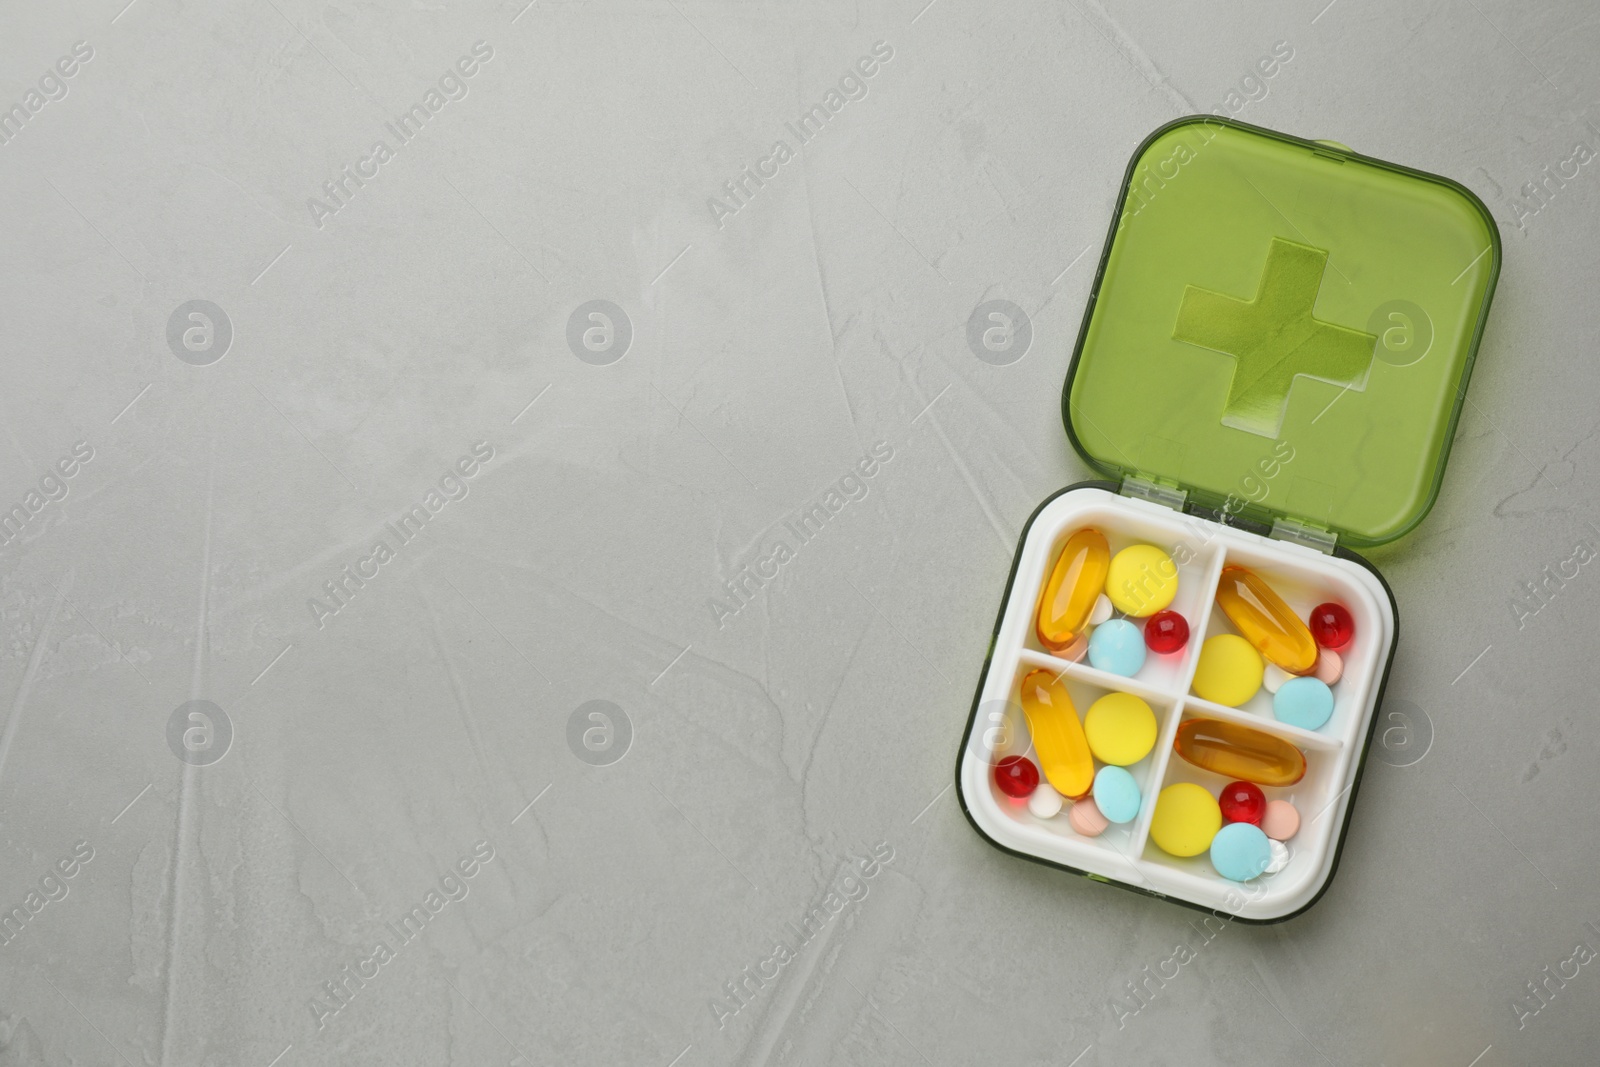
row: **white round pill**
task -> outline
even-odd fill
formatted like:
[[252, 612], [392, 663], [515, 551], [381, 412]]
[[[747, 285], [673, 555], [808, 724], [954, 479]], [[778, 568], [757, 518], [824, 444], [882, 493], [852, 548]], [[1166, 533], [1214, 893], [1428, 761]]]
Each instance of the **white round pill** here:
[[1042, 819], [1052, 818], [1060, 812], [1063, 806], [1063, 796], [1047, 783], [1041, 782], [1029, 799], [1028, 804], [1029, 811], [1035, 816]]
[[1113, 605], [1109, 597], [1102, 593], [1098, 597], [1091, 611], [1088, 621], [1090, 625], [1099, 625], [1109, 620], [1113, 613]]
[[1264, 687], [1271, 693], [1276, 694], [1280, 687], [1290, 678], [1295, 677], [1269, 661], [1266, 665], [1263, 680]]
[[1275, 874], [1286, 868], [1291, 858], [1290, 850], [1286, 844], [1278, 840], [1269, 838], [1268, 841], [1271, 852], [1271, 858], [1263, 873], [1270, 874]]

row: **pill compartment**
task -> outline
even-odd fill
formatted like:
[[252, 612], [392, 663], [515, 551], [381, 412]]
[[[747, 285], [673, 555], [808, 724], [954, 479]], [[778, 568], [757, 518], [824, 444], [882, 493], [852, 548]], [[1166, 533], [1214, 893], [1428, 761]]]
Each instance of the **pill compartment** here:
[[[1274, 590], [1301, 620], [1306, 620], [1314, 607], [1331, 601], [1345, 605], [1359, 619], [1357, 602], [1365, 598], [1359, 587], [1341, 580], [1338, 575], [1321, 576], [1294, 568], [1284, 569], [1270, 554], [1245, 545], [1227, 549], [1221, 566], [1242, 566], [1251, 570]], [[1335, 706], [1329, 720], [1314, 733], [1330, 737], [1344, 737], [1365, 702], [1367, 685], [1381, 666], [1377, 661], [1378, 648], [1365, 627], [1358, 624], [1351, 642], [1336, 653], [1344, 667], [1340, 679], [1331, 687]], [[1273, 704], [1274, 694], [1264, 685], [1252, 698], [1232, 710], [1276, 723]], [[1239, 634], [1238, 629], [1216, 603], [1213, 595], [1206, 635]], [[1191, 690], [1186, 701], [1193, 709], [1218, 708]], [[1371, 605], [1358, 605], [1371, 611]]]
[[[1306, 773], [1298, 782], [1284, 786], [1259, 786], [1268, 801], [1283, 800], [1295, 806], [1301, 817], [1300, 830], [1286, 842], [1291, 857], [1287, 868], [1243, 883], [1231, 881], [1217, 874], [1206, 852], [1192, 857], [1172, 856], [1147, 836], [1143, 846], [1142, 861], [1163, 870], [1155, 881], [1169, 880], [1186, 888], [1195, 901], [1213, 909], [1228, 910], [1229, 900], [1244, 898], [1262, 906], [1280, 907], [1284, 902], [1306, 900], [1320, 887], [1321, 857], [1331, 857], [1337, 812], [1344, 797], [1347, 747], [1341, 738], [1302, 730], [1283, 724], [1262, 722], [1256, 717], [1213, 706], [1202, 709], [1187, 707], [1180, 719], [1205, 718], [1241, 723], [1286, 740], [1297, 747], [1306, 760]], [[1234, 779], [1195, 765], [1171, 750], [1161, 781], [1160, 790], [1181, 783], [1195, 783], [1215, 796]]]
[[[964, 810], [978, 832], [1005, 851], [1152, 894], [1255, 921], [1271, 921], [1296, 913], [1316, 899], [1331, 874], [1395, 632], [1394, 605], [1380, 579], [1361, 562], [1278, 541], [1117, 493], [1105, 482], [1066, 489], [1043, 505], [1026, 527], [963, 745], [956, 777]], [[1284, 870], [1240, 884], [1217, 875], [1206, 855], [1186, 859], [1168, 855], [1150, 840], [1151, 821], [1160, 789], [1180, 781], [1196, 782], [1215, 795], [1229, 780], [1184, 761], [1172, 749], [1181, 721], [1198, 717], [1241, 723], [1284, 738], [1306, 755], [1308, 773], [1292, 787], [1262, 787], [1269, 799], [1287, 799], [1299, 810], [1303, 827], [1288, 844], [1292, 860]], [[1072, 831], [1065, 812], [1044, 821], [998, 790], [991, 771], [994, 762], [1008, 754], [1032, 755], [1020, 691], [1021, 680], [1037, 668], [1058, 674], [1081, 719], [1096, 699], [1109, 692], [1128, 692], [1148, 702], [1157, 719], [1157, 740], [1151, 753], [1129, 769], [1141, 791], [1139, 816], [1092, 839]], [[1088, 525], [1103, 531], [1114, 552], [1127, 544], [1154, 543], [1179, 563], [1179, 589], [1172, 606], [1190, 622], [1190, 638], [1182, 650], [1126, 679], [1054, 656], [1039, 648], [1033, 625], [1040, 590], [1066, 537]], [[1226, 564], [1246, 565], [1267, 580], [1301, 617], [1319, 602], [1338, 601], [1351, 611], [1356, 628], [1335, 693], [1335, 713], [1323, 728], [1312, 732], [1276, 720], [1265, 688], [1239, 709], [1211, 704], [1190, 691], [1199, 651], [1208, 636], [1235, 632], [1229, 619], [1214, 607], [1218, 578]], [[1010, 715], [1006, 744], [986, 748], [983, 741]]]
[[[1172, 559], [1178, 570], [1178, 590], [1167, 610], [1179, 612], [1191, 627], [1191, 638], [1181, 651], [1165, 655], [1148, 651], [1143, 666], [1130, 678], [1096, 670], [1085, 653], [1071, 660], [1081, 669], [1073, 673], [1112, 688], [1125, 688], [1142, 696], [1145, 691], [1171, 692], [1192, 674], [1198, 647], [1193, 638], [1199, 620], [1209, 607], [1203, 590], [1214, 583], [1223, 563], [1221, 549], [1201, 543], [1194, 535], [1137, 514], [1119, 514], [1112, 508], [1093, 511], [1083, 525], [1060, 529], [1036, 561], [1036, 571], [1026, 577], [1035, 591], [1035, 603], [1069, 536], [1086, 526], [1096, 528], [1106, 537], [1112, 558], [1125, 548], [1146, 543], [1162, 549]], [[1059, 659], [1063, 656], [1045, 647], [1040, 641], [1031, 619], [1023, 638], [1026, 650]], [[1147, 619], [1113, 611], [1112, 618], [1125, 618], [1143, 632]]]
[[[1088, 669], [1025, 649], [1016, 658], [1010, 689], [980, 708], [980, 728], [969, 737], [969, 753], [975, 778], [969, 785], [986, 791], [995, 812], [1014, 823], [1013, 836], [1030, 841], [1038, 853], [1070, 866], [1078, 858], [1124, 866], [1126, 876], [1137, 877], [1136, 859], [1142, 839], [1139, 828], [1147, 821], [1149, 802], [1165, 761], [1161, 759], [1162, 739], [1171, 736], [1170, 724], [1177, 718], [1177, 703], [1169, 697], [1137, 684], [1110, 687], [1088, 676]], [[1124, 767], [1138, 786], [1142, 799], [1139, 815], [1131, 822], [1111, 825], [1099, 836], [1085, 836], [1072, 829], [1067, 814], [1074, 800], [1065, 798], [1061, 811], [1047, 820], [1032, 814], [1026, 799], [1012, 798], [1001, 791], [990, 772], [994, 765], [1010, 755], [1020, 755], [1040, 764], [1022, 706], [1021, 682], [1035, 670], [1045, 670], [1057, 679], [1070, 698], [1081, 723], [1097, 700], [1113, 692], [1128, 692], [1146, 701], [1155, 718], [1157, 740], [1149, 755]]]

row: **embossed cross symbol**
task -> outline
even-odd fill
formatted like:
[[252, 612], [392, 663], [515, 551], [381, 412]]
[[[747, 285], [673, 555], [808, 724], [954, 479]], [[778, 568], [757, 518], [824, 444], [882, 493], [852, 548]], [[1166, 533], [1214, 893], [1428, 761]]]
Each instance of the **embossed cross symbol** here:
[[1314, 319], [1313, 310], [1328, 258], [1328, 252], [1275, 237], [1271, 242], [1256, 298], [1243, 299], [1187, 285], [1173, 335], [1176, 340], [1230, 355], [1236, 360], [1222, 420], [1227, 425], [1272, 437], [1278, 433], [1294, 376], [1306, 375], [1341, 385], [1351, 385], [1365, 374], [1374, 356], [1375, 335]]

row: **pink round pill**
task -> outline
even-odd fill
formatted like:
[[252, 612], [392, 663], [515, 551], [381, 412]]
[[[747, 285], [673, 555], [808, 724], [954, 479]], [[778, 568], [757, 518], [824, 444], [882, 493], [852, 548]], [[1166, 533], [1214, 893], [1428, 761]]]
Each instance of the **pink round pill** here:
[[1259, 826], [1268, 838], [1279, 841], [1287, 841], [1296, 834], [1300, 826], [1300, 816], [1296, 808], [1289, 802], [1282, 800], [1270, 800]]
[[1329, 649], [1321, 649], [1318, 660], [1313, 676], [1331, 687], [1339, 681], [1342, 676], [1343, 666], [1341, 657], [1335, 652]]
[[1104, 832], [1110, 824], [1108, 819], [1103, 815], [1091, 797], [1085, 797], [1074, 802], [1068, 813], [1068, 821], [1073, 830], [1084, 836], [1095, 837]]
[[1072, 643], [1062, 650], [1052, 653], [1056, 658], [1073, 662], [1079, 662], [1083, 660], [1088, 650], [1088, 640], [1086, 634], [1081, 633], [1075, 637]]

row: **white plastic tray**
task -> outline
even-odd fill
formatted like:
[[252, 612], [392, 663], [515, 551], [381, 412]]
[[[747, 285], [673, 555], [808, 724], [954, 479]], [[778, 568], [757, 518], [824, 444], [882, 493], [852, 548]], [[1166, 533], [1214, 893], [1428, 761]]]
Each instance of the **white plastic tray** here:
[[[1314, 902], [1331, 873], [1396, 629], [1393, 603], [1377, 576], [1358, 563], [1199, 518], [1093, 486], [1066, 490], [1046, 505], [1027, 528], [961, 755], [957, 782], [964, 807], [979, 832], [1000, 848], [1246, 920], [1270, 921], [1289, 917]], [[1149, 839], [1149, 825], [1160, 789], [1178, 782], [1196, 782], [1216, 795], [1228, 779], [1191, 765], [1172, 750], [1179, 722], [1191, 716], [1242, 722], [1287, 739], [1305, 754], [1308, 769], [1302, 781], [1284, 788], [1263, 788], [1268, 798], [1289, 800], [1301, 813], [1302, 827], [1289, 844], [1291, 859], [1285, 870], [1240, 884], [1217, 875], [1205, 854], [1187, 859], [1170, 856]], [[1033, 817], [1026, 805], [1000, 793], [990, 773], [994, 760], [1031, 749], [1020, 707], [1020, 681], [1038, 667], [1058, 671], [1080, 714], [1102, 693], [1121, 690], [1145, 698], [1158, 717], [1158, 741], [1150, 756], [1128, 768], [1143, 794], [1136, 820], [1089, 839], [1071, 830], [1065, 812], [1049, 820]], [[1209, 703], [1189, 691], [1198, 653], [1206, 637], [1235, 630], [1213, 602], [1220, 572], [1229, 563], [1247, 566], [1264, 578], [1303, 619], [1316, 604], [1334, 599], [1349, 607], [1356, 625], [1355, 639], [1342, 651], [1344, 674], [1334, 689], [1335, 711], [1326, 726], [1312, 732], [1276, 721], [1267, 689], [1237, 709]], [[1191, 624], [1191, 635], [1184, 649], [1168, 657], [1151, 654], [1136, 677], [1124, 678], [1051, 656], [1036, 640], [1033, 617], [1039, 590], [1068, 535], [1088, 525], [1105, 533], [1113, 553], [1135, 542], [1159, 545], [1180, 565], [1179, 589], [1172, 606]]]

